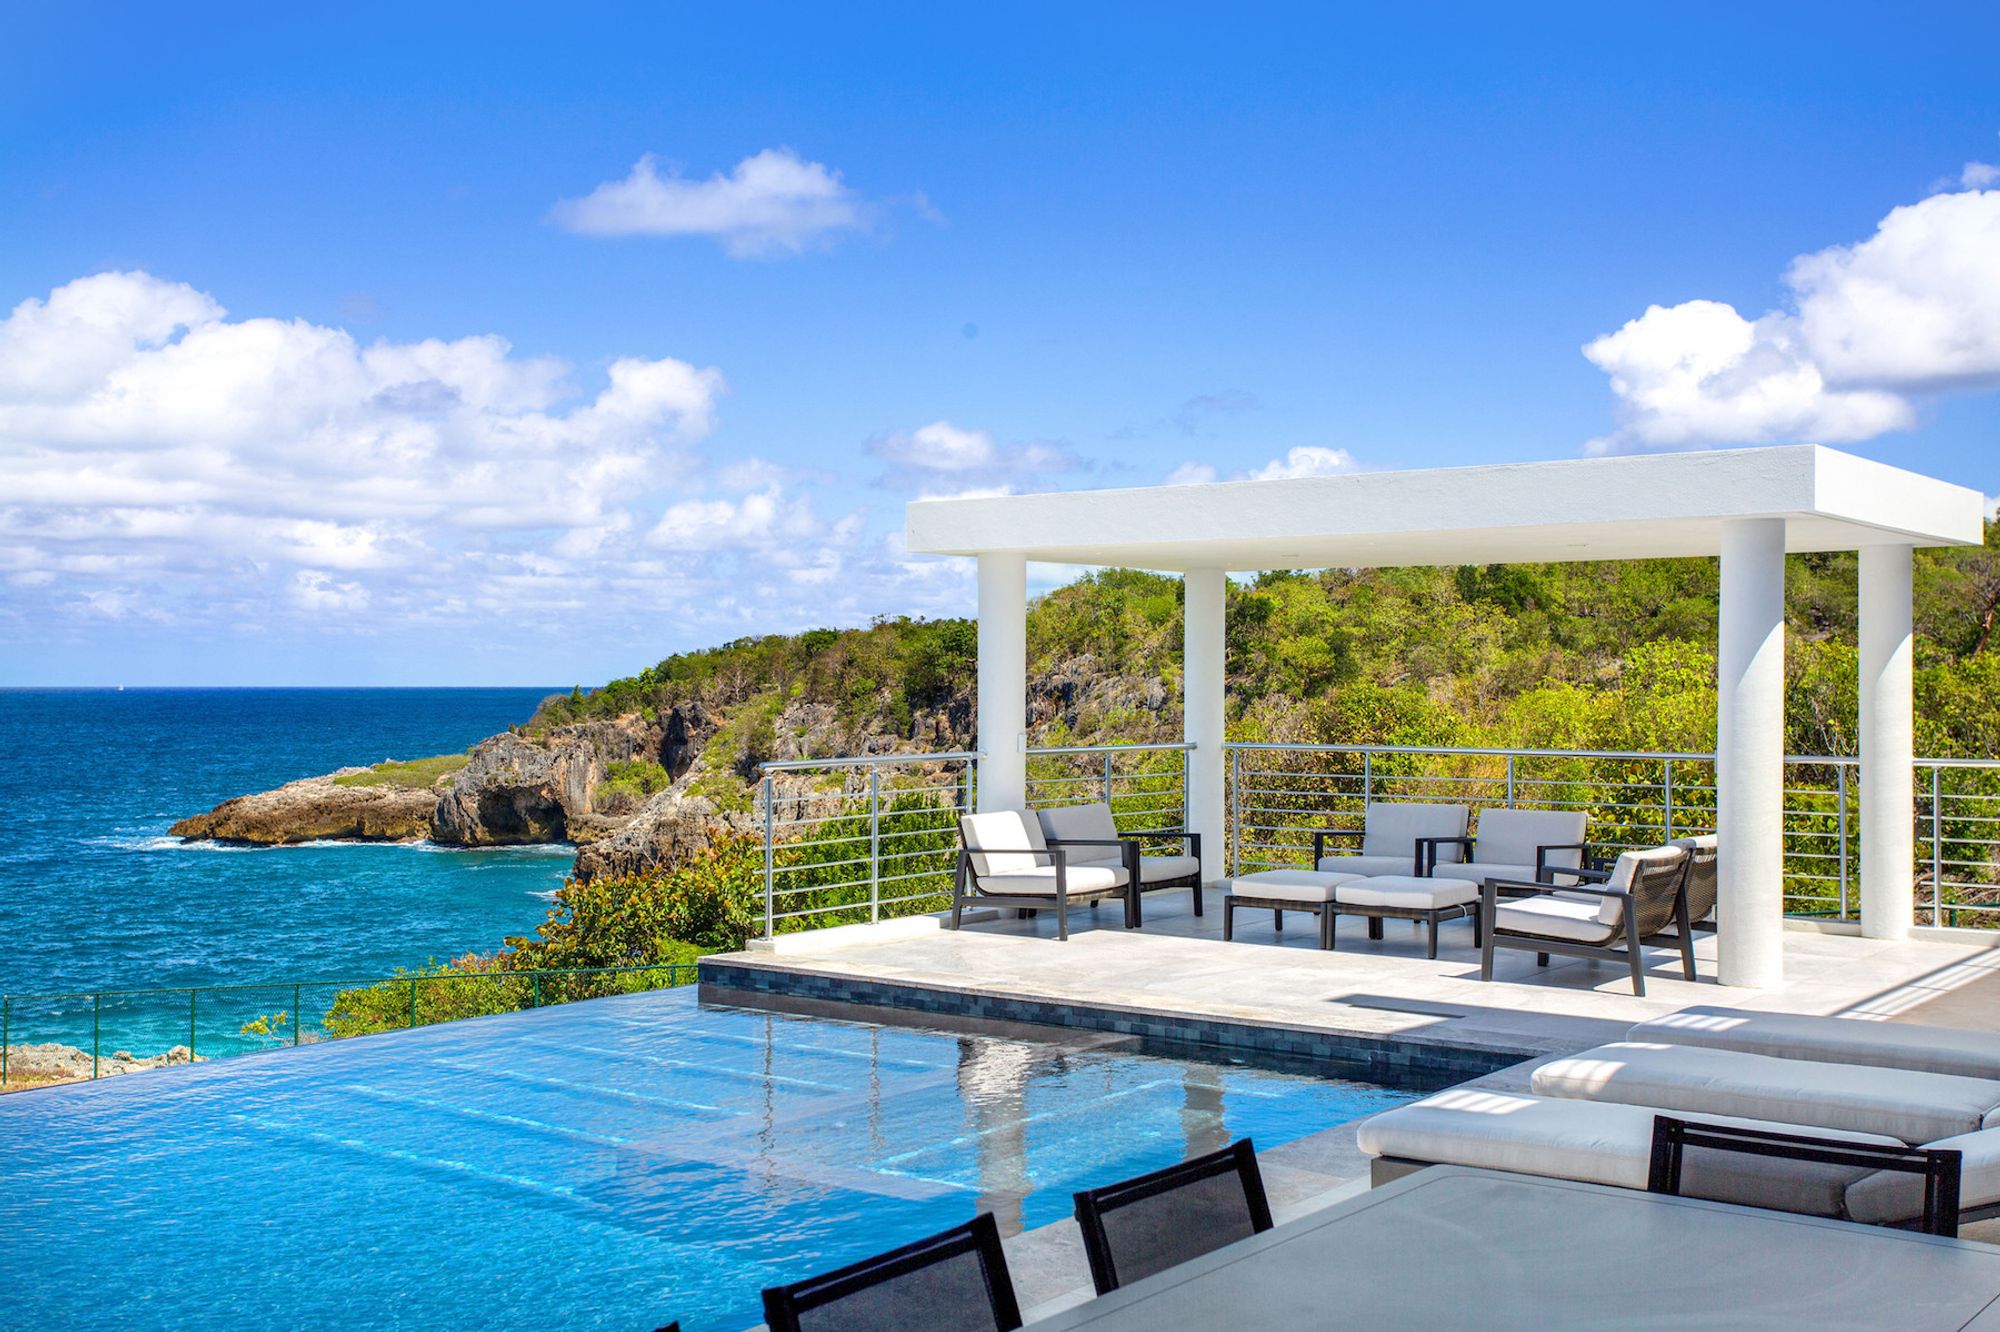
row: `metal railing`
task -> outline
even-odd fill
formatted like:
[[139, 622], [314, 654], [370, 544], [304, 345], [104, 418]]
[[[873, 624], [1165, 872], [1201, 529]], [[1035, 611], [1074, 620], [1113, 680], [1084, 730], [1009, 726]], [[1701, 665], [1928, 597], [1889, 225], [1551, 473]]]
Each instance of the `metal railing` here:
[[[56, 1046], [90, 1058], [90, 1079], [116, 1072], [196, 1061], [533, 1008], [604, 995], [687, 985], [697, 980], [697, 967], [691, 962], [607, 967], [472, 971], [432, 969], [367, 979], [311, 979], [165, 988], [0, 994], [0, 1087], [21, 1084], [20, 1054], [29, 1046]], [[81, 1074], [31, 1079], [35, 1083], [83, 1080]], [[307, 1019], [307, 1002], [323, 1000], [316, 1017]], [[32, 1033], [49, 1038], [38, 1042], [23, 1038]], [[151, 1049], [155, 1053], [133, 1056], [132, 1049]], [[618, 978], [644, 977], [639, 985]]]
[[[1651, 844], [1673, 837], [1715, 831], [1714, 755], [1705, 753], [1231, 743], [1228, 750], [1228, 862], [1231, 872], [1305, 863], [1314, 830], [1360, 832], [1363, 809], [1372, 801], [1417, 801], [1585, 811], [1589, 840], [1609, 851]], [[2000, 760], [1919, 759], [1915, 762], [1917, 914], [1920, 924], [2000, 924]], [[1851, 919], [1858, 913], [1860, 822], [1854, 757], [1796, 755], [1786, 757], [1783, 812], [1785, 908], [1792, 914]]]
[[[957, 845], [956, 819], [975, 805], [978, 755], [970, 750], [772, 762], [762, 765], [757, 805], [763, 840], [763, 933], [867, 922], [943, 909], [948, 903]], [[1187, 743], [1035, 747], [1028, 750], [1027, 792], [1031, 805], [1042, 807], [1102, 800], [1109, 803], [1121, 829], [1180, 828], [1186, 821]]]
[[[1314, 830], [1360, 831], [1366, 804], [1378, 801], [1447, 801], [1470, 805], [1582, 810], [1592, 843], [1608, 852], [1715, 830], [1715, 756], [1709, 753], [1231, 742], [1225, 746], [1225, 864], [1231, 873], [1306, 862]], [[795, 761], [765, 765], [759, 804], [764, 840], [764, 934], [940, 910], [947, 904], [957, 816], [975, 804], [979, 754], [957, 751]], [[2000, 760], [1921, 759], [1915, 763], [1917, 924], [2000, 925]], [[1784, 900], [1789, 913], [1849, 920], [1858, 914], [1860, 823], [1857, 758], [1794, 754], [1784, 768]], [[1190, 744], [1048, 746], [1028, 750], [1027, 796], [1033, 807], [1106, 799], [1124, 830], [1185, 827]]]

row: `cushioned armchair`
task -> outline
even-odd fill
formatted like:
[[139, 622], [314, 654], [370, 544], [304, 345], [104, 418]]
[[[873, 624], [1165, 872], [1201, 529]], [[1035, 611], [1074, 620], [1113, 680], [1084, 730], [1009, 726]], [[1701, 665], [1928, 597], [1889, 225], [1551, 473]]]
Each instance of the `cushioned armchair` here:
[[[1489, 808], [1480, 812], [1474, 836], [1423, 838], [1424, 864], [1418, 873], [1429, 876], [1446, 850], [1455, 847], [1463, 852], [1463, 859], [1446, 870], [1447, 876], [1481, 882], [1488, 878], [1553, 882], [1559, 877], [1555, 871], [1580, 869], [1584, 866], [1586, 815], [1584, 811]], [[1575, 878], [1563, 875], [1571, 883]]]
[[1439, 841], [1436, 861], [1440, 864], [1454, 864], [1461, 859], [1461, 843], [1465, 836], [1469, 810], [1461, 804], [1370, 803], [1365, 810], [1359, 853], [1328, 853], [1326, 843], [1330, 838], [1355, 836], [1353, 830], [1320, 830], [1313, 833], [1313, 858], [1318, 871], [1369, 876], [1426, 874], [1423, 841]]
[[1126, 903], [1125, 924], [1128, 929], [1138, 924], [1138, 890], [1126, 870], [1116, 859], [1109, 863], [1072, 863], [1072, 857], [1091, 854], [1121, 856], [1121, 843], [1115, 840], [1108, 845], [1082, 844], [1073, 838], [1067, 846], [1048, 846], [1037, 820], [1022, 811], [1001, 810], [960, 816], [958, 821], [961, 845], [955, 869], [950, 927], [958, 930], [964, 908], [970, 901], [1029, 910], [1052, 909], [1057, 913], [1059, 939], [1067, 939], [1067, 916], [1070, 905], [1119, 897]]
[[[1039, 809], [1037, 819], [1047, 846], [1071, 849], [1071, 866], [1094, 865], [1121, 867], [1142, 892], [1181, 887], [1191, 887], [1194, 915], [1201, 916], [1203, 909], [1199, 833], [1174, 830], [1121, 832], [1116, 826], [1110, 805], [1103, 802]], [[1180, 842], [1182, 854], [1144, 855], [1144, 842], [1162, 840]], [[1133, 924], [1140, 923], [1135, 908]]]
[[1484, 926], [1481, 979], [1491, 981], [1496, 947], [1533, 950], [1543, 966], [1552, 954], [1627, 962], [1636, 996], [1645, 994], [1643, 946], [1651, 940], [1668, 947], [1658, 936], [1671, 924], [1678, 928], [1671, 945], [1679, 948], [1686, 980], [1697, 979], [1685, 897], [1689, 851], [1676, 845], [1624, 852], [1602, 884], [1558, 886], [1531, 880], [1486, 879], [1482, 887], [1481, 918]]

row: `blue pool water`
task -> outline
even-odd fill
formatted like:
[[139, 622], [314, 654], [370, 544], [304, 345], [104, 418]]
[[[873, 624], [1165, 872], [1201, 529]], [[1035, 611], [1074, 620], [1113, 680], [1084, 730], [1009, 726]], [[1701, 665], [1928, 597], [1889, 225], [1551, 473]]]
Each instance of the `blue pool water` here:
[[[572, 858], [567, 848], [453, 852], [433, 847], [328, 845], [256, 850], [183, 845], [165, 835], [171, 823], [227, 798], [350, 764], [457, 751], [530, 715], [543, 689], [150, 689], [142, 690], [0, 690], [0, 807], [8, 815], [0, 861], [0, 993], [179, 986], [290, 977], [369, 978], [471, 950], [488, 951], [539, 923]], [[177, 1013], [126, 1004], [105, 1036], [112, 1046], [146, 1054], [186, 1040], [184, 1000]], [[17, 1040], [86, 1042], [88, 1018], [41, 1005], [22, 1010]], [[218, 1011], [201, 1035], [211, 1049], [231, 1045], [245, 1015]], [[289, 1005], [289, 996], [252, 997], [260, 1012]]]
[[753, 1325], [763, 1286], [812, 1274], [992, 1210], [1011, 1231], [1068, 1216], [1071, 1191], [1163, 1166], [1247, 1134], [1270, 1146], [1410, 1099], [1410, 1094], [1338, 1081], [1080, 1044], [1067, 1046], [699, 1007], [687, 989], [608, 999], [0, 1097], [0, 1324], [62, 1326], [83, 1309], [128, 1328], [489, 1327], [648, 1329], [677, 1316], [691, 1332]]

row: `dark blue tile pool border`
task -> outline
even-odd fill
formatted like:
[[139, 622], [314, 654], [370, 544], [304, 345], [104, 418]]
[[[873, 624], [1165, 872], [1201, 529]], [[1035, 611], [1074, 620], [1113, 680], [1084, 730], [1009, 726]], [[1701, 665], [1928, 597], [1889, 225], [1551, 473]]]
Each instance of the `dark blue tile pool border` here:
[[814, 1006], [888, 1009], [945, 1018], [1105, 1032], [1172, 1044], [1216, 1047], [1230, 1053], [1312, 1063], [1326, 1074], [1407, 1090], [1431, 1091], [1492, 1073], [1548, 1053], [1544, 1050], [1268, 1025], [1189, 1014], [1177, 1014], [968, 991], [710, 958], [700, 962], [701, 1001], [754, 1006], [758, 998], [799, 1001]]

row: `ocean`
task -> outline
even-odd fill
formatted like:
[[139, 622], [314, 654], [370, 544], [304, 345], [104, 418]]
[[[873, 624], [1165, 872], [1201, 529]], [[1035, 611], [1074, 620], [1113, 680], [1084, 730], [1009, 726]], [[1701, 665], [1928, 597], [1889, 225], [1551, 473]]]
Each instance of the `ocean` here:
[[[345, 765], [458, 751], [529, 716], [548, 689], [0, 689], [0, 993], [138, 989], [318, 978], [371, 978], [473, 950], [489, 951], [540, 923], [572, 860], [567, 846], [467, 851], [430, 846], [319, 844], [265, 850], [182, 844], [166, 834], [171, 823], [225, 799]], [[17, 1004], [15, 1040], [77, 1039], [79, 1018], [72, 1003], [46, 1015], [58, 1025], [28, 1024], [36, 1006]], [[118, 1033], [138, 1054], [152, 1033]]]

